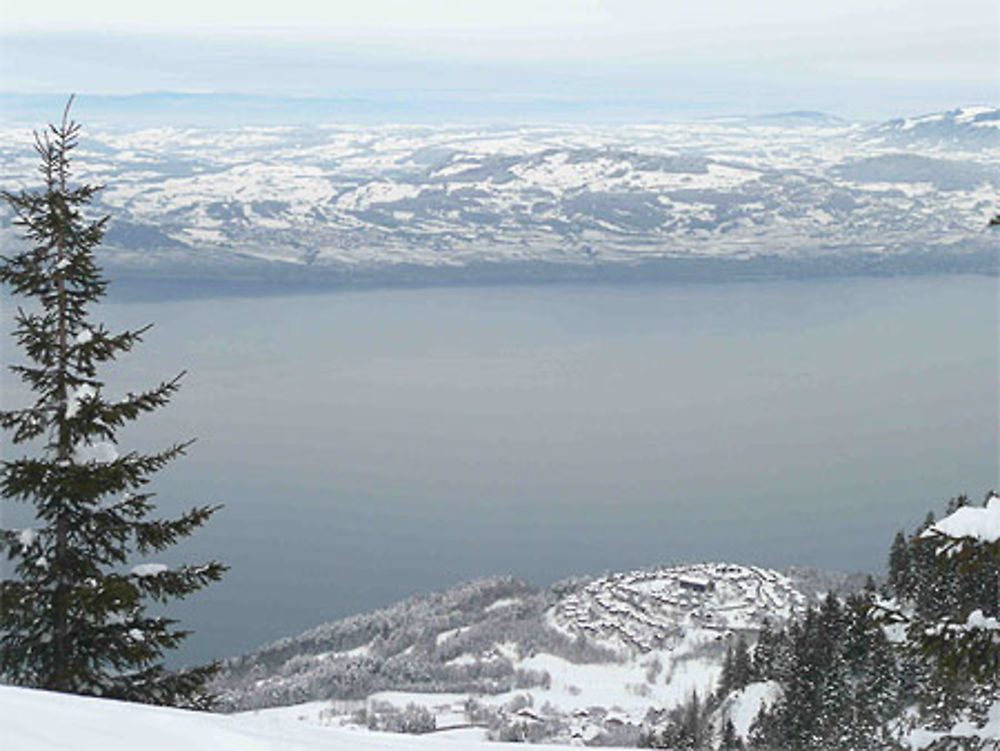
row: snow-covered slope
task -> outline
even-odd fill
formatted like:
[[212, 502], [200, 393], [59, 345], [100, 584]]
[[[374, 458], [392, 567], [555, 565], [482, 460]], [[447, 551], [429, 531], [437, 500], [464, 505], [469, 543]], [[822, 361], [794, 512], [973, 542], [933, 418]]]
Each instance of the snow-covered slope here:
[[437, 733], [420, 737], [318, 726], [287, 715], [223, 715], [202, 713], [0, 686], [0, 746], [6, 751], [364, 751], [419, 751], [423, 749], [448, 749], [454, 751], [483, 751], [495, 747], [460, 734]]
[[[355, 726], [344, 726], [331, 722], [326, 703], [231, 715], [209, 714], [5, 686], [0, 686], [0, 748], [21, 751], [193, 751], [415, 751], [435, 749], [453, 751], [485, 751], [498, 747], [486, 741], [481, 729], [463, 728], [419, 735], [374, 732]], [[738, 735], [744, 737], [758, 709], [774, 700], [774, 684], [754, 683], [728, 697], [716, 716], [732, 720]], [[995, 742], [1000, 736], [1000, 701], [992, 705], [984, 726], [961, 722], [950, 729], [949, 737]], [[598, 725], [586, 713], [574, 715], [563, 741], [588, 745], [605, 740]], [[908, 734], [907, 745], [915, 750], [929, 747], [946, 733], [919, 729]], [[541, 722], [539, 713], [521, 703], [519, 728]], [[599, 715], [605, 727], [620, 728], [623, 724], [623, 714], [613, 711]], [[440, 698], [399, 696], [395, 699], [412, 700], [433, 706]], [[533, 745], [539, 749], [559, 749], [565, 745]]]
[[[159, 128], [128, 132], [88, 131], [77, 154], [76, 175], [108, 185], [98, 208], [113, 215], [102, 258], [107, 265], [134, 273], [179, 273], [334, 279], [343, 281], [495, 278], [504, 274], [572, 277], [663, 264], [683, 273], [771, 273], [883, 268], [961, 268], [989, 266], [993, 239], [982, 230], [997, 206], [1000, 110], [980, 107], [862, 127], [810, 112], [746, 120], [619, 126], [472, 127], [462, 126]], [[7, 188], [31, 185], [37, 179], [29, 132], [0, 128], [0, 177]], [[13, 234], [8, 217], [2, 217], [3, 233]]]
[[779, 571], [729, 564], [694, 564], [662, 567], [559, 583], [548, 589], [538, 589], [512, 578], [497, 577], [475, 581], [435, 594], [412, 598], [382, 610], [327, 624], [226, 661], [214, 687], [228, 711], [296, 704], [312, 700], [362, 700], [384, 691], [508, 696], [523, 690], [569, 712], [592, 705], [587, 686], [599, 685], [612, 706], [625, 707], [639, 719], [650, 706], [672, 705], [696, 689], [702, 694], [712, 689], [729, 641], [742, 633], [752, 642], [766, 618], [776, 627], [834, 588], [844, 593], [861, 586], [855, 578], [809, 570]]
[[[780, 572], [759, 567], [708, 563], [658, 567], [561, 582], [544, 590], [507, 577], [477, 580], [439, 593], [413, 598], [376, 612], [322, 625], [226, 662], [214, 686], [224, 710], [295, 716], [308, 723], [341, 727], [400, 728], [409, 723], [435, 723], [437, 728], [473, 725], [492, 738], [634, 746], [657, 718], [696, 694], [704, 698], [716, 689], [727, 650], [741, 635], [752, 645], [765, 621], [778, 628], [829, 591], [849, 592], [861, 588], [860, 578], [802, 568]], [[749, 713], [749, 698], [731, 711]]]

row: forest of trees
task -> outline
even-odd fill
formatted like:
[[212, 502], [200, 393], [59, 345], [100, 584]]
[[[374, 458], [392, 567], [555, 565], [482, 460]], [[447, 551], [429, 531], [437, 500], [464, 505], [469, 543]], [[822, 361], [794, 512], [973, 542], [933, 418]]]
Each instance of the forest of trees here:
[[[871, 579], [863, 592], [842, 598], [830, 592], [821, 605], [778, 631], [765, 626], [751, 651], [741, 635], [728, 650], [718, 691], [709, 697], [693, 696], [645, 738], [645, 745], [675, 749], [745, 748], [778, 751], [903, 749], [902, 740], [917, 728], [927, 733], [930, 749], [994, 748], [995, 741], [978, 737], [974, 730], [987, 724], [989, 711], [1000, 695], [1000, 542], [943, 533], [930, 514], [911, 534], [897, 533], [889, 552], [887, 581], [880, 587]], [[720, 742], [709, 728], [727, 697], [752, 683], [770, 681], [779, 687], [776, 701], [759, 714], [746, 744], [735, 736], [731, 722], [723, 721]], [[966, 495], [949, 501], [945, 517], [971, 505]], [[952, 735], [957, 723], [967, 723], [968, 736]], [[983, 505], [997, 497], [989, 493]]]

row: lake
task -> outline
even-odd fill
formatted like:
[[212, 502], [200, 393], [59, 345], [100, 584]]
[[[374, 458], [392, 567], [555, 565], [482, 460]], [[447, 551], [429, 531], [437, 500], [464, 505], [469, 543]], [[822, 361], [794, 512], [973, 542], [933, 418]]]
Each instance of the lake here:
[[[197, 435], [191, 454], [155, 479], [162, 511], [174, 512], [191, 503], [224, 503], [224, 511], [164, 561], [194, 560], [211, 553], [233, 566], [225, 581], [170, 609], [197, 632], [176, 658], [183, 663], [227, 656], [311, 626], [484, 574], [510, 573], [544, 585], [565, 576], [670, 562], [707, 560], [881, 571], [892, 535], [962, 491], [978, 500], [998, 482], [997, 279], [979, 276], [676, 285], [544, 286], [390, 290], [108, 302], [99, 315], [114, 327], [156, 322], [144, 345], [120, 361], [109, 392], [151, 384], [186, 368], [184, 387], [174, 403], [123, 433], [123, 448], [150, 448]], [[22, 403], [19, 391], [5, 375], [5, 407]], [[7, 298], [2, 321], [9, 332], [12, 306]], [[21, 514], [7, 507], [4, 522], [14, 525]], [[4, 361], [16, 355], [6, 338]]]

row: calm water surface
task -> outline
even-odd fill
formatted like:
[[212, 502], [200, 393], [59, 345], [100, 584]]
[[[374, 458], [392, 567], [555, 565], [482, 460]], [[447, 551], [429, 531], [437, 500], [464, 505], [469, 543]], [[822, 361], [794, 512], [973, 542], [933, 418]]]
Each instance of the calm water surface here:
[[[233, 566], [225, 581], [173, 609], [197, 632], [179, 656], [183, 662], [223, 657], [303, 628], [482, 574], [512, 573], [543, 584], [567, 575], [677, 561], [718, 559], [781, 566], [794, 563], [849, 570], [880, 570], [892, 535], [960, 491], [979, 497], [998, 482], [997, 284], [996, 279], [954, 277], [676, 286], [460, 288], [105, 304], [101, 316], [113, 326], [157, 323], [143, 347], [122, 360], [111, 390], [142, 387], [186, 368], [185, 386], [171, 407], [152, 414], [122, 437], [125, 448], [152, 448], [174, 439], [199, 437], [189, 456], [156, 478], [162, 510], [173, 512], [196, 501], [226, 504], [214, 522], [165, 561], [216, 555]], [[6, 375], [5, 404], [21, 400]], [[2, 320], [9, 331], [12, 305], [6, 302]], [[17, 356], [5, 341], [4, 361]]]

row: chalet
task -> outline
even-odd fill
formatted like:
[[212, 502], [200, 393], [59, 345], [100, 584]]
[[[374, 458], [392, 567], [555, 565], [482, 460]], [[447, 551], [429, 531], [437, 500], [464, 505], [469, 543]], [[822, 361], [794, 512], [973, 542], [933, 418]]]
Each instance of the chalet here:
[[686, 576], [679, 578], [678, 582], [681, 587], [690, 591], [701, 593], [714, 591], [715, 585], [710, 579], [699, 577]]

